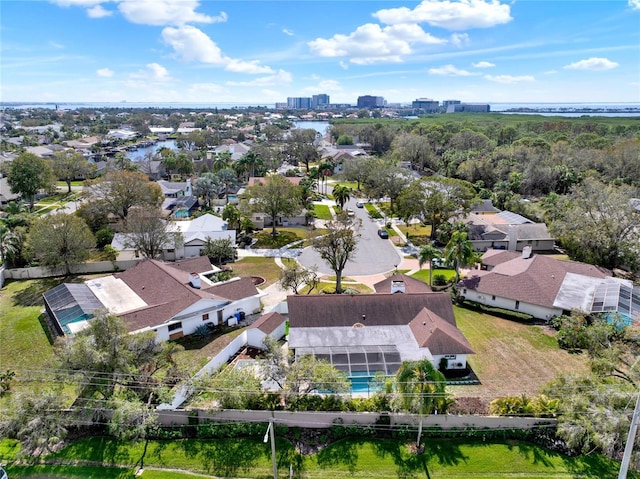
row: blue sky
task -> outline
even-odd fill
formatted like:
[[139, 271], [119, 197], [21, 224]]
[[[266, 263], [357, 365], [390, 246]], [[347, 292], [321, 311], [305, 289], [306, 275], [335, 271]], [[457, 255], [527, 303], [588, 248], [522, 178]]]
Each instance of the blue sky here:
[[94, 0], [1, 0], [0, 5], [0, 101], [93, 102], [185, 102], [272, 105], [289, 97], [328, 93], [332, 103], [355, 103], [359, 95], [383, 96], [389, 102], [409, 102], [417, 98], [454, 99], [471, 102], [640, 102], [640, 0], [573, 1], [551, 0], [457, 0], [331, 1]]

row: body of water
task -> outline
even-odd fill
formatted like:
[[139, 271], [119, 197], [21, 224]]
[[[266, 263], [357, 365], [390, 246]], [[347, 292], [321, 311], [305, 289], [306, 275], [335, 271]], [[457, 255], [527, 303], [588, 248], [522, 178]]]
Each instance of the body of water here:
[[163, 140], [156, 143], [150, 146], [126, 152], [126, 157], [133, 161], [137, 161], [139, 157], [140, 158], [144, 158], [145, 155], [150, 152], [154, 155], [160, 148], [165, 147], [177, 151], [178, 149], [175, 140]]
[[320, 133], [321, 135], [325, 135], [330, 125], [328, 121], [293, 121], [294, 128], [301, 129], [313, 129]]

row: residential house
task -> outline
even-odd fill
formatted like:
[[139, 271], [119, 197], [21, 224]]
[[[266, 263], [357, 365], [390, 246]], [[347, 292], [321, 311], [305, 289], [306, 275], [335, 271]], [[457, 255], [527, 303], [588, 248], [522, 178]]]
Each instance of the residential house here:
[[[285, 216], [279, 215], [275, 220], [276, 226], [301, 226], [307, 224], [306, 210], [303, 209], [298, 215], [292, 216]], [[252, 212], [250, 218], [255, 229], [262, 229], [273, 225], [274, 220], [264, 212]], [[266, 179], [262, 177], [249, 177], [247, 188], [262, 183]], [[297, 186], [303, 178], [300, 177], [290, 177], [284, 176], [288, 181]], [[238, 195], [242, 194], [244, 190], [238, 191]]]
[[552, 251], [556, 245], [554, 239], [550, 237], [547, 227], [544, 223], [536, 223], [518, 214], [508, 211], [501, 211], [493, 214], [487, 204], [481, 211], [467, 214], [462, 220], [469, 226], [469, 239], [472, 243], [475, 251], [486, 251], [490, 249], [506, 249], [512, 251], [522, 251], [527, 245], [534, 251]]
[[212, 283], [207, 277], [218, 270], [211, 265], [206, 257], [199, 257], [176, 263], [168, 263], [149, 259], [142, 261], [132, 268], [120, 273], [88, 281], [83, 284], [62, 284], [44, 294], [45, 307], [60, 334], [72, 334], [84, 328], [99, 311], [108, 311], [122, 318], [129, 333], [154, 331], [161, 342], [195, 333], [201, 326], [212, 327], [226, 323], [234, 326], [244, 315], [258, 312], [261, 308], [260, 293], [250, 277], [236, 278], [222, 283]]
[[193, 193], [191, 179], [188, 179], [184, 182], [175, 182], [163, 180], [156, 181], [160, 187], [165, 198], [161, 207], [164, 214], [169, 215], [175, 218], [187, 218], [191, 216], [195, 210], [199, 209], [199, 200]]
[[373, 377], [378, 371], [390, 377], [396, 373], [402, 362], [428, 359], [437, 368], [445, 364], [448, 369], [463, 370], [467, 368], [467, 355], [474, 353], [472, 347], [457, 326], [449, 293], [431, 292], [427, 285], [418, 286], [415, 281], [403, 275], [395, 275], [376, 285], [376, 294], [338, 295], [296, 295], [288, 297], [289, 331], [289, 348], [294, 351], [296, 357], [308, 354], [328, 361], [351, 377]]
[[[466, 300], [504, 309], [529, 314], [535, 318], [547, 320], [567, 312], [566, 301], [557, 301], [567, 294], [560, 294], [561, 289], [571, 288], [570, 284], [576, 284], [575, 276], [567, 276], [572, 274], [583, 278], [592, 278], [601, 282], [611, 277], [611, 271], [589, 264], [559, 260], [545, 255], [533, 254], [529, 248], [521, 253], [497, 250], [488, 250], [482, 257], [481, 269], [472, 271], [459, 283], [460, 293]], [[588, 294], [586, 290], [579, 287], [584, 295]]]
[[[228, 239], [235, 245], [236, 231], [228, 229], [227, 222], [212, 214], [206, 214], [194, 219], [178, 221], [167, 221], [166, 226], [167, 231], [175, 233], [172, 240], [168, 241], [163, 247], [162, 258], [167, 261], [171, 261], [200, 256], [207, 240]], [[112, 247], [119, 252], [118, 260], [128, 260], [140, 257], [140, 253], [131, 246], [126, 233], [116, 233], [111, 243]]]

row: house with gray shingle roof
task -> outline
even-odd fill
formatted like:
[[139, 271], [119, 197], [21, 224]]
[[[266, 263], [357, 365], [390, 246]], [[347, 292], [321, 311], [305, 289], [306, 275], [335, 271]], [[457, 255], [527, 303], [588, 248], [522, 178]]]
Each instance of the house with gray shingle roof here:
[[395, 374], [403, 361], [429, 359], [437, 369], [444, 360], [448, 369], [467, 369], [467, 355], [475, 353], [470, 344], [457, 327], [450, 295], [446, 293], [432, 292], [407, 292], [412, 288], [399, 285], [403, 275], [395, 275], [390, 281], [378, 283], [382, 288], [385, 283], [391, 289], [373, 294], [341, 295], [297, 295], [288, 297], [289, 331], [289, 348], [295, 352], [296, 357], [308, 354], [328, 361], [351, 377], [373, 377], [378, 371], [390, 376]]
[[611, 276], [611, 272], [603, 268], [583, 263], [559, 260], [548, 256], [537, 254], [518, 253], [510, 251], [489, 250], [482, 256], [481, 270], [473, 270], [459, 283], [460, 293], [465, 299], [487, 305], [531, 315], [535, 318], [547, 320], [567, 312], [556, 300], [567, 275], [571, 273], [579, 276], [601, 280]]

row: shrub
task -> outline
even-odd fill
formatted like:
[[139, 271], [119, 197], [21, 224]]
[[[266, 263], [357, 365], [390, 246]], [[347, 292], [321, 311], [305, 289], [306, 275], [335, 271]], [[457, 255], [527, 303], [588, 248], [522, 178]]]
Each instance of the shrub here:
[[436, 286], [443, 286], [447, 285], [447, 281], [445, 275], [441, 274], [436, 274], [434, 275], [433, 276], [433, 285]]

